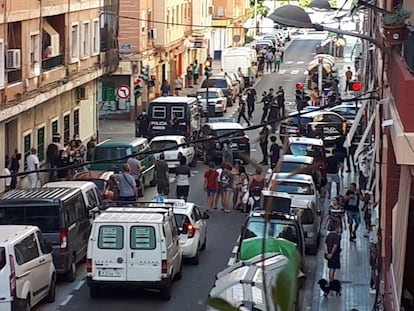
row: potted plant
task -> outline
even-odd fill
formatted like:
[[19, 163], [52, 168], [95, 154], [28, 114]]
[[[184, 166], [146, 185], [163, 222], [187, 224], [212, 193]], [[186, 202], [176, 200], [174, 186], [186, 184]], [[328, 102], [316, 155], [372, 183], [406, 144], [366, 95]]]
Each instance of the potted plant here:
[[411, 12], [406, 9], [400, 4], [396, 6], [391, 12], [384, 13], [383, 18], [383, 31], [385, 39], [385, 43], [389, 45], [397, 45], [402, 43], [403, 41], [405, 29], [406, 26], [405, 21], [411, 16]]

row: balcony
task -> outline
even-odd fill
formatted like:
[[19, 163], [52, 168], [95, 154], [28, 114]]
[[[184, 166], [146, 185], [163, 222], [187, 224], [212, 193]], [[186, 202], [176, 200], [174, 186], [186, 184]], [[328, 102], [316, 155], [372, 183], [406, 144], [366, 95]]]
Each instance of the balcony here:
[[58, 55], [56, 56], [47, 58], [42, 60], [42, 69], [43, 71], [47, 71], [59, 66], [64, 65], [64, 59], [63, 55]]

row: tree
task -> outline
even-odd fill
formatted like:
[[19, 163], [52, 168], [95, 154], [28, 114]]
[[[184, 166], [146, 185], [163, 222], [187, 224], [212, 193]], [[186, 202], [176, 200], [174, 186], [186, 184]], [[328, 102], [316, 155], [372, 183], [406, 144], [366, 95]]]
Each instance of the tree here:
[[[270, 10], [271, 9], [263, 4], [263, 2], [266, 0], [257, 0], [257, 15], [262, 15], [260, 16], [266, 17], [268, 14]], [[254, 18], [254, 14], [255, 10], [254, 5], [255, 7], [255, 0], [250, 0], [250, 18]]]

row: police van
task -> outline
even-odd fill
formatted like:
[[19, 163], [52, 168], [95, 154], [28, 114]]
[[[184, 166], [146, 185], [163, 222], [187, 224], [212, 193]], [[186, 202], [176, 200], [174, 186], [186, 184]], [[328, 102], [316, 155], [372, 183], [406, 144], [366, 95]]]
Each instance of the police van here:
[[[161, 135], [167, 135], [171, 134], [176, 135], [182, 135], [189, 139], [197, 137], [201, 126], [201, 117], [200, 108], [196, 97], [163, 96], [156, 99], [149, 103], [147, 113], [148, 113], [149, 125], [148, 134], [150, 138]], [[177, 123], [173, 123], [175, 119]]]

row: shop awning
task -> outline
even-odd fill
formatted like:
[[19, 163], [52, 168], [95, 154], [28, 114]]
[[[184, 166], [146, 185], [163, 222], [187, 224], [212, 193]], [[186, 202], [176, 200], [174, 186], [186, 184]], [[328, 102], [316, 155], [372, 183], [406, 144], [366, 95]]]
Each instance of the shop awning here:
[[366, 100], [364, 100], [359, 108], [351, 127], [347, 135], [347, 137], [344, 143], [344, 147], [347, 148], [348, 148], [351, 146], [352, 140], [355, 134], [359, 124], [366, 109], [366, 108], [368, 101]]

